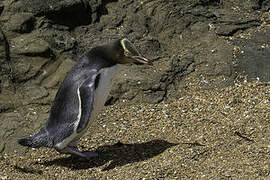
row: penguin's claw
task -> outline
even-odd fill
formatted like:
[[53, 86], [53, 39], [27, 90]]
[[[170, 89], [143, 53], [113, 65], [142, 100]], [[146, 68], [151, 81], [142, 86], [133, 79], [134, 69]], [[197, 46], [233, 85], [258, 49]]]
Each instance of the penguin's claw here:
[[76, 147], [66, 147], [66, 148], [59, 150], [60, 149], [56, 149], [59, 153], [66, 154], [70, 154], [78, 156], [86, 159], [89, 160], [90, 158], [97, 157], [98, 155], [97, 153], [90, 151], [82, 151], [84, 152], [79, 151]]

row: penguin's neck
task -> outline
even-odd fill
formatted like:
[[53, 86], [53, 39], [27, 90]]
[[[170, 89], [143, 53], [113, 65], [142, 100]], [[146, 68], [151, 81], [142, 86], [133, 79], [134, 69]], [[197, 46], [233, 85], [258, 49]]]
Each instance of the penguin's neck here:
[[111, 67], [117, 64], [117, 61], [115, 60], [117, 56], [117, 54], [114, 49], [114, 48], [108, 45], [104, 46], [100, 46], [92, 49], [91, 51], [87, 53], [88, 59], [91, 59], [91, 62], [89, 62], [90, 64], [96, 66], [94, 65], [99, 65], [101, 69], [102, 68]]

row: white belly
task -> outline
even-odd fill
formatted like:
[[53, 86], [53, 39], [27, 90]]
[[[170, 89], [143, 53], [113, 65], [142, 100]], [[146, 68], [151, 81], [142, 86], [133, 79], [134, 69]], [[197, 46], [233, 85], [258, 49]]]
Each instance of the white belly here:
[[111, 88], [112, 82], [113, 79], [118, 71], [118, 65], [116, 65], [114, 66], [109, 68], [105, 68], [100, 71], [100, 78], [99, 83], [94, 95], [94, 102], [93, 111], [91, 114], [91, 119], [93, 118], [92, 114], [95, 116], [102, 110], [109, 94]]

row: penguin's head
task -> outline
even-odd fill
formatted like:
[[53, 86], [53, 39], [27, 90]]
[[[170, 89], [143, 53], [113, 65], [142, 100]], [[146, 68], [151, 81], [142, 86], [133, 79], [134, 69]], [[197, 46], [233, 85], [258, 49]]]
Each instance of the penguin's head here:
[[124, 38], [114, 42], [113, 44], [114, 54], [113, 60], [120, 64], [134, 63], [135, 64], [147, 64], [152, 65], [152, 61], [151, 60], [146, 58], [138, 52], [138, 51], [128, 39]]

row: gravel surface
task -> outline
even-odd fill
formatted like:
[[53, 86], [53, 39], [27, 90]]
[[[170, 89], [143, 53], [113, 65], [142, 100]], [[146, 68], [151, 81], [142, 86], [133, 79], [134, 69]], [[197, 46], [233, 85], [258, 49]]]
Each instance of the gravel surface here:
[[98, 179], [191, 179], [225, 179], [229, 178], [240, 179], [266, 179], [270, 178], [270, 83], [254, 82], [237, 82], [234, 86], [221, 89], [208, 90], [201, 88], [203, 81], [187, 79], [185, 88], [178, 92], [181, 96], [178, 101], [168, 102], [157, 104], [140, 104], [128, 106], [119, 104], [107, 107], [97, 121], [81, 140], [80, 149], [97, 151], [99, 156], [88, 161], [67, 155], [58, 154], [55, 150], [46, 148], [30, 149], [24, 155], [5, 155], [1, 157], [0, 166], [0, 179], [89, 179], [93, 180]]

